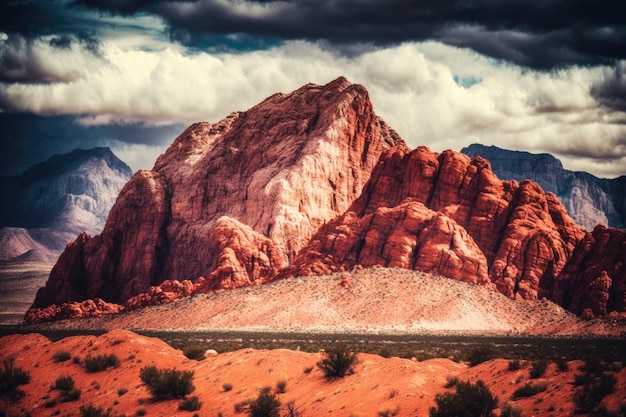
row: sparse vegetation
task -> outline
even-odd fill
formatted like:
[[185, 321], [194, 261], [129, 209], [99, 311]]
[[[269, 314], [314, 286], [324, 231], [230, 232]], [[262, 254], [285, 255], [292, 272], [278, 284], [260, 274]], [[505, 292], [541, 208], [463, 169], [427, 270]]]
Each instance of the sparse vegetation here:
[[487, 361], [494, 358], [494, 351], [492, 347], [487, 345], [479, 346], [472, 349], [469, 353], [467, 357], [467, 361], [469, 362], [470, 366], [475, 366], [479, 364]]
[[31, 381], [30, 373], [21, 368], [14, 366], [14, 357], [10, 357], [3, 360], [2, 368], [0, 371], [0, 395], [8, 395], [11, 399], [16, 400], [20, 398], [24, 395], [19, 386], [27, 384]]
[[192, 382], [194, 371], [182, 371], [175, 369], [159, 369], [154, 366], [149, 366], [140, 369], [140, 378], [147, 388], [155, 400], [162, 400], [169, 397], [178, 398], [184, 398], [196, 389]]
[[508, 369], [511, 371], [516, 371], [521, 369], [521, 363], [519, 360], [515, 359], [516, 360], [510, 360], [508, 363]]
[[71, 357], [71, 353], [65, 350], [57, 350], [53, 356], [53, 358], [54, 362], [58, 362], [56, 363], [63, 362], [69, 360]]
[[490, 391], [483, 381], [481, 379], [475, 383], [459, 381], [456, 385], [456, 393], [440, 393], [435, 396], [435, 402], [437, 406], [429, 408], [430, 417], [456, 417], [460, 416], [469, 417], [488, 417], [492, 414], [492, 410], [498, 405], [498, 399]]
[[81, 417], [111, 417], [111, 410], [106, 410], [101, 407], [97, 407], [91, 404], [88, 405], [84, 405], [80, 406], [79, 410]]
[[146, 409], [142, 407], [141, 407], [137, 409], [135, 413], [138, 416], [145, 416], [147, 413]]
[[531, 367], [530, 372], [529, 374], [530, 378], [536, 379], [541, 377], [544, 375], [548, 365], [548, 361], [546, 360], [537, 360], [539, 361], [534, 361], [531, 363]]
[[527, 383], [523, 386], [515, 390], [512, 396], [514, 400], [515, 399], [523, 398], [527, 397], [531, 397], [537, 394], [537, 393], [546, 391], [548, 386], [547, 382], [543, 382], [531, 383]]
[[285, 379], [280, 379], [276, 384], [276, 391], [281, 394], [286, 392], [287, 380]]
[[84, 365], [86, 370], [91, 373], [100, 372], [112, 367], [116, 368], [120, 366], [120, 362], [115, 354], [101, 354], [97, 355], [88, 355], [84, 360]]
[[574, 401], [577, 413], [588, 413], [600, 404], [600, 403], [605, 396], [614, 392], [616, 388], [617, 380], [613, 374], [606, 373], [602, 373], [599, 379], [592, 382], [578, 389], [574, 394]]
[[118, 396], [121, 396], [127, 393], [128, 391], [128, 389], [126, 388], [119, 388], [117, 392]]
[[513, 404], [506, 402], [501, 407], [501, 412], [500, 416], [503, 417], [521, 417], [522, 413], [522, 408]]
[[179, 404], [179, 410], [184, 411], [195, 411], [199, 410], [202, 406], [202, 403], [197, 396], [193, 396], [193, 397], [186, 398], [184, 401]]
[[561, 357], [560, 357], [555, 360], [555, 362], [559, 370], [563, 372], [569, 371], [569, 364], [565, 358]]
[[183, 351], [184, 354], [187, 358], [200, 361], [204, 359], [205, 359], [205, 354], [206, 348], [202, 346], [198, 345], [191, 345], [184, 348]]
[[277, 397], [272, 393], [265, 390], [262, 390], [257, 398], [249, 404], [249, 417], [280, 417], [280, 411], [281, 403]]
[[326, 351], [323, 358], [317, 363], [318, 368], [322, 371], [327, 379], [342, 378], [349, 374], [354, 373], [354, 367], [358, 362], [357, 354], [349, 350], [348, 347], [341, 345]]
[[75, 383], [75, 382], [71, 376], [61, 376], [57, 378], [55, 382], [51, 387], [52, 390], [59, 390], [64, 392], [68, 392], [74, 389]]
[[457, 375], [448, 375], [446, 378], [447, 383], [443, 386], [446, 388], [451, 388], [453, 387], [458, 383], [459, 379]]
[[235, 412], [239, 413], [245, 410], [254, 400], [250, 399], [246, 399], [246, 400], [241, 401], [234, 404], [234, 408]]
[[223, 383], [222, 385], [222, 389], [226, 392], [231, 391], [233, 388], [233, 384], [229, 383]]

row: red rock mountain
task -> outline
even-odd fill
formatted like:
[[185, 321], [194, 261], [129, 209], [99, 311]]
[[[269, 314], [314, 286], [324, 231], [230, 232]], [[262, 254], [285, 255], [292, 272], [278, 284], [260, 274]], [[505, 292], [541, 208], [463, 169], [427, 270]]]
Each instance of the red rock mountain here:
[[202, 283], [205, 289], [228, 288], [270, 281], [279, 270], [287, 265], [321, 225], [344, 212], [359, 194], [383, 151], [391, 147], [406, 149], [404, 142], [383, 120], [376, 116], [365, 88], [340, 78], [324, 86], [309, 84], [289, 94], [275, 94], [246, 112], [234, 113], [216, 124], [200, 123], [191, 126], [177, 138], [167, 151], [158, 158], [153, 169], [136, 173], [121, 192], [109, 215], [103, 232], [94, 238], [83, 234], [65, 250], [52, 271], [45, 288], [39, 291], [33, 307], [96, 298], [119, 303], [144, 292], [166, 280], [208, 278]]
[[511, 298], [532, 299], [548, 298], [576, 313], [603, 317], [610, 311], [625, 312], [626, 302], [626, 232], [599, 226], [591, 233], [583, 231], [569, 216], [554, 194], [544, 192], [537, 184], [530, 181], [500, 181], [492, 172], [488, 161], [480, 157], [472, 159], [460, 153], [448, 150], [438, 155], [423, 146], [414, 150], [392, 149], [385, 152], [362, 194], [343, 215], [324, 225], [282, 275], [313, 275], [376, 265], [414, 269], [438, 274], [464, 281], [490, 286]]
[[[151, 171], [137, 172], [122, 191], [101, 236], [82, 235], [65, 250], [26, 317], [27, 321], [100, 314], [122, 308], [102, 301], [126, 304], [126, 308], [163, 302], [193, 293], [262, 283], [291, 275], [313, 275], [376, 265], [416, 269], [490, 287], [512, 298], [535, 299], [546, 297], [577, 313], [596, 316], [626, 311], [626, 233], [598, 226], [591, 234], [578, 227], [555, 196], [530, 181], [501, 181], [494, 175], [487, 160], [449, 151], [438, 154], [422, 146], [411, 151], [393, 130], [375, 115], [365, 89], [342, 78], [323, 86], [307, 85], [292, 93], [274, 95], [246, 112], [233, 114], [213, 126], [202, 122], [187, 129], [160, 158]], [[91, 302], [64, 304], [94, 298]]]

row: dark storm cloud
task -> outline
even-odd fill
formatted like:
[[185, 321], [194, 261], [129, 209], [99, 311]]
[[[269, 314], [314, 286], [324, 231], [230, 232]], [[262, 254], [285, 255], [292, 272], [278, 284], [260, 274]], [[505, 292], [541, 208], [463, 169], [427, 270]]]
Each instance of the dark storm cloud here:
[[184, 128], [180, 125], [174, 125], [158, 127], [146, 126], [142, 124], [94, 126], [83, 126], [75, 122], [75, 116], [59, 116], [45, 117], [24, 113], [0, 113], [0, 171], [0, 175], [17, 175], [35, 163], [45, 160], [54, 154], [65, 153], [77, 148], [85, 149], [100, 146], [110, 146], [121, 143], [136, 145], [164, 146], [170, 143]]
[[591, 94], [602, 104], [610, 108], [626, 112], [626, 63], [621, 63], [614, 68], [611, 73], [606, 76], [601, 84], [592, 87]]
[[146, 12], [162, 17], [176, 39], [182, 42], [193, 42], [205, 35], [225, 35], [240, 34], [286, 40], [300, 39], [311, 40], [324, 40], [340, 44], [351, 43], [393, 44], [405, 41], [437, 40], [451, 45], [467, 47], [494, 58], [533, 68], [545, 69], [574, 64], [586, 65], [626, 58], [626, 27], [621, 0], [599, 0], [592, 3], [585, 0], [456, 0], [452, 1], [428, 0], [418, 2], [411, 0], [353, 0], [349, 1], [323, 0], [248, 1], [222, 0], [174, 1], [118, 0], [75, 0], [73, 4], [124, 15]]

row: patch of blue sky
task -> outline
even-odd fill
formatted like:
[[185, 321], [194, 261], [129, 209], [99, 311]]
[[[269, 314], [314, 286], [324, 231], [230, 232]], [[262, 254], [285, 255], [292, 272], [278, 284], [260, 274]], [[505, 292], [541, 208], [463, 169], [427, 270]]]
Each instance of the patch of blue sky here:
[[477, 84], [481, 83], [483, 79], [479, 78], [469, 77], [460, 77], [454, 74], [453, 78], [455, 82], [458, 85], [466, 89], [468, 89]]

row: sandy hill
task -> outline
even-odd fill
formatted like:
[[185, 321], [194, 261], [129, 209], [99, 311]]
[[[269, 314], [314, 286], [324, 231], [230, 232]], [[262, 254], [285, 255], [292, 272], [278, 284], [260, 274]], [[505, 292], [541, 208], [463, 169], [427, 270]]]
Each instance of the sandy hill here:
[[345, 273], [313, 277], [285, 279], [259, 286], [219, 291], [182, 298], [169, 303], [132, 310], [117, 315], [77, 320], [63, 320], [47, 324], [45, 328], [131, 329], [223, 330], [352, 333], [411, 333], [428, 332], [513, 333], [544, 335], [623, 334], [626, 326], [599, 320], [584, 321], [550, 301], [516, 301], [483, 287], [405, 269], [372, 268]]

